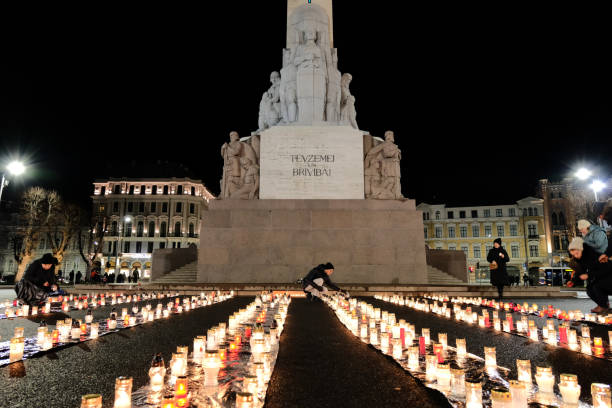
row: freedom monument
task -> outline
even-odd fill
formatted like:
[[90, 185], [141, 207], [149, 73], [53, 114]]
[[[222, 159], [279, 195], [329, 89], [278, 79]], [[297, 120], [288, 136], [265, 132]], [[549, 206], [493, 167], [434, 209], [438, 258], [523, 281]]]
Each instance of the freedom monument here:
[[382, 139], [358, 128], [355, 99], [350, 90], [352, 75], [337, 71], [338, 53], [333, 46], [332, 0], [288, 0], [287, 39], [282, 55], [282, 68], [270, 74], [270, 87], [263, 93], [259, 108], [258, 129], [242, 139], [237, 132], [231, 132], [221, 149], [224, 162], [219, 199], [213, 200], [203, 218], [198, 263], [198, 281], [212, 283], [290, 283], [303, 276], [317, 263], [332, 262], [336, 267], [335, 280], [342, 283], [377, 283], [381, 284], [428, 283], [422, 217], [415, 207], [415, 201], [402, 197], [400, 177], [401, 151], [395, 143], [393, 131], [387, 131]]

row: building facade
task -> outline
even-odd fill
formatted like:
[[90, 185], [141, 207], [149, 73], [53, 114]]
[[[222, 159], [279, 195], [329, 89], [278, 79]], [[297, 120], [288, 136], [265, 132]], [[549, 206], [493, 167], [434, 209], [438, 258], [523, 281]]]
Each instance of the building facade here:
[[510, 275], [519, 276], [529, 268], [544, 266], [549, 258], [544, 217], [543, 199], [528, 197], [509, 205], [460, 207], [447, 207], [443, 204], [435, 205], [421, 203], [417, 207], [423, 214], [425, 242], [432, 249], [459, 250], [465, 252], [472, 282], [488, 281], [489, 277], [488, 263], [486, 259], [488, 252], [493, 246], [493, 239], [500, 238], [510, 257], [508, 271]]
[[215, 198], [200, 181], [188, 178], [138, 179], [107, 179], [94, 181], [93, 202], [93, 214], [98, 228], [105, 227], [100, 260], [106, 272], [126, 275], [138, 268], [141, 278], [150, 277], [152, 251], [159, 248], [185, 248], [192, 244], [199, 246], [199, 233], [201, 226], [202, 212], [206, 211], [209, 201]]

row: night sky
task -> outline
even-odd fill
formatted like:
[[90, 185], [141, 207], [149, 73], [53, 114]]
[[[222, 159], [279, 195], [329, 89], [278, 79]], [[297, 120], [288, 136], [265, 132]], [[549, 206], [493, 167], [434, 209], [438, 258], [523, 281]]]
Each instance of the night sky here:
[[[390, 128], [403, 152], [402, 181], [404, 195], [422, 202], [456, 205], [506, 204], [535, 193], [539, 178], [559, 179], [583, 163], [598, 170], [600, 176], [610, 176], [612, 121], [612, 67], [610, 61], [610, 30], [606, 12], [591, 10], [583, 17], [577, 10], [495, 9], [442, 8], [440, 3], [429, 9], [417, 8], [410, 2], [336, 0], [334, 8], [334, 39], [341, 72], [351, 72], [359, 126], [379, 137]], [[250, 1], [212, 2], [213, 6], [198, 9], [137, 7], [58, 9], [2, 13], [2, 47], [0, 51], [0, 162], [20, 154], [31, 165], [27, 177], [9, 187], [5, 199], [13, 199], [23, 186], [36, 185], [57, 188], [66, 198], [87, 204], [94, 178], [129, 176], [160, 160], [182, 163], [216, 195], [222, 170], [220, 147], [232, 129], [244, 136], [256, 129], [261, 94], [269, 87], [269, 72], [280, 70], [286, 30], [286, 0]]]

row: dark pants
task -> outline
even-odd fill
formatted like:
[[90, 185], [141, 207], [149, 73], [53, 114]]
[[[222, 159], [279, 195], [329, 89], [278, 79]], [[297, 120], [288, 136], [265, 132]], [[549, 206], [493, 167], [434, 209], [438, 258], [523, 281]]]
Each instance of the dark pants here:
[[588, 282], [586, 290], [588, 296], [599, 306], [605, 308], [609, 308], [608, 296], [612, 294], [612, 275], [605, 278], [597, 280], [593, 282]]
[[504, 285], [497, 285], [496, 288], [497, 286], [498, 294], [499, 298], [501, 299], [503, 296]]

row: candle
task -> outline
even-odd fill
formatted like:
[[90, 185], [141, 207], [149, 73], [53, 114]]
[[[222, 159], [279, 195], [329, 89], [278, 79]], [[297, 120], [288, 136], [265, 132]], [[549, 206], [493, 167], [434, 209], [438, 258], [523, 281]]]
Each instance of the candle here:
[[494, 388], [491, 392], [492, 408], [512, 408], [512, 400], [511, 395], [509, 391], [503, 388]]
[[527, 397], [527, 389], [526, 384], [517, 380], [509, 380], [509, 386], [512, 402], [512, 408], [522, 408], [527, 407], [528, 402]]
[[448, 345], [447, 334], [448, 333], [439, 333], [438, 336], [438, 340], [439, 342], [442, 346], [444, 351], [446, 351]]
[[166, 370], [163, 358], [160, 352], [154, 356], [150, 369], [149, 368], [150, 386], [151, 390], [155, 393], [160, 393], [163, 389]]
[[131, 408], [132, 379], [132, 377], [117, 377], [115, 384], [115, 395], [114, 408]]
[[197, 364], [201, 364], [203, 359], [206, 347], [206, 336], [198, 336], [194, 338], [193, 355], [193, 361]]
[[612, 403], [610, 385], [598, 383], [591, 383], [591, 394], [593, 402], [593, 408], [612, 408]]
[[410, 346], [408, 349], [408, 366], [410, 370], [418, 370], [419, 368], [419, 347], [417, 346]]
[[253, 394], [253, 395], [257, 393], [257, 389], [258, 381], [257, 376], [250, 375], [246, 375], [244, 378], [243, 382], [242, 391], [244, 392]]
[[452, 394], [457, 397], [465, 397], [465, 370], [461, 368], [451, 368], [451, 386]]
[[537, 366], [536, 369], [536, 374], [535, 376], [540, 392], [548, 394], [553, 393], [553, 389], [555, 381], [555, 379], [552, 373], [552, 367], [545, 367]]
[[605, 351], [603, 345], [602, 338], [600, 337], [594, 337], [593, 342], [593, 350], [594, 354], [598, 356], [602, 356], [603, 355]]
[[466, 345], [466, 339], [456, 339], [456, 347], [457, 357], [461, 359], [466, 357], [467, 352]]
[[85, 318], [85, 322], [87, 323], [91, 323], [93, 322], [93, 318], [92, 311], [90, 310], [88, 310], [86, 315]]
[[425, 355], [426, 353], [426, 347], [425, 338], [422, 336], [420, 336], [419, 339], [419, 351], [421, 355]]
[[254, 400], [254, 398], [253, 393], [243, 392], [236, 392], [236, 408], [253, 408]]
[[29, 306], [28, 304], [24, 304], [22, 307], [22, 316], [28, 316], [29, 312]]
[[591, 348], [590, 337], [580, 337], [580, 344], [581, 352], [585, 354], [591, 354]]
[[93, 339], [97, 338], [99, 334], [99, 323], [95, 322], [96, 323], [91, 323], [90, 328], [90, 338]]
[[22, 360], [24, 351], [24, 345], [25, 341], [24, 337], [14, 337], [10, 340], [9, 357], [9, 361], [12, 362]]
[[496, 358], [496, 348], [494, 347], [484, 347], [485, 361], [485, 367], [488, 369], [493, 369], [497, 367]]
[[81, 335], [81, 330], [80, 325], [78, 321], [74, 321], [70, 332], [70, 337], [74, 340], [79, 340]]
[[180, 353], [173, 353], [172, 358], [170, 362], [170, 367], [172, 375], [176, 377], [186, 375], [187, 369], [187, 358], [184, 354]]
[[559, 389], [563, 399], [563, 404], [573, 405], [577, 405], [579, 401], [580, 391], [581, 393], [581, 388], [578, 382], [577, 376], [572, 374], [561, 374], [560, 376]]
[[569, 347], [573, 350], [575, 350], [578, 348], [577, 335], [576, 330], [572, 329], [569, 329], [568, 332], [568, 343]]
[[437, 384], [441, 387], [445, 389], [450, 388], [451, 378], [451, 373], [449, 364], [438, 364], [436, 368], [436, 374]]
[[530, 385], [532, 384], [531, 365], [530, 360], [523, 360], [517, 359], [516, 362], [517, 365], [518, 381]]
[[[221, 367], [221, 362], [219, 358], [217, 350], [207, 350], [204, 357], [202, 365], [205, 373], [205, 379], [204, 386], [216, 386], [218, 383], [218, 373]], [[260, 363], [258, 364], [262, 364], [262, 369], [264, 364]]]
[[14, 332], [14, 337], [24, 337], [24, 328], [22, 327], [15, 327]]
[[82, 396], [81, 404], [80, 408], [102, 408], [102, 396], [98, 394], [90, 394]]
[[188, 387], [188, 382], [186, 376], [181, 376], [177, 378], [175, 385], [175, 405], [177, 408], [181, 407], [181, 408], [189, 406]]
[[540, 340], [539, 339], [538, 330], [536, 326], [530, 326], [529, 329], [529, 335], [531, 340], [536, 342]]
[[37, 343], [39, 346], [43, 344], [45, 340], [48, 329], [45, 323], [44, 327], [41, 322], [41, 326], [37, 328]]
[[431, 354], [427, 354], [429, 355], [426, 355], [426, 381], [428, 382], [432, 382], [437, 379], [436, 378], [437, 372], [436, 374], [437, 363], [438, 359], [436, 355]]
[[438, 343], [435, 343], [433, 347], [434, 354], [436, 355], [438, 359], [438, 363], [443, 363], [445, 359], [444, 356], [443, 348], [442, 344]]
[[479, 381], [475, 380], [465, 380], [466, 400], [466, 408], [482, 408], [482, 385]]
[[588, 325], [584, 325], [584, 323], [581, 327], [582, 337], [585, 337], [590, 338], [590, 329]]
[[376, 328], [371, 328], [370, 331], [370, 344], [374, 345], [378, 345], [378, 332]]
[[174, 395], [170, 394], [165, 396], [164, 396], [163, 400], [162, 398], [161, 408], [176, 408], [174, 402]]
[[48, 350], [52, 348], [53, 344], [53, 334], [48, 332], [47, 332], [45, 336], [45, 339], [41, 347], [43, 351], [44, 350]]
[[424, 339], [425, 344], [426, 346], [430, 344], [430, 329], [428, 328], [422, 328], [422, 336]]

